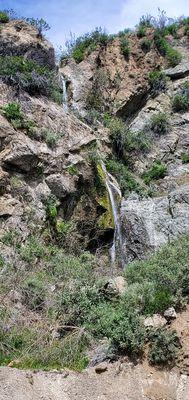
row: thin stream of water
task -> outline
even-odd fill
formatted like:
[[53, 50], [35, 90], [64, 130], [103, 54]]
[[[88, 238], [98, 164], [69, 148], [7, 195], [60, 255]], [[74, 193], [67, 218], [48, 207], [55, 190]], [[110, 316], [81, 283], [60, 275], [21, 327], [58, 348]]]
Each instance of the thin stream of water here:
[[111, 204], [114, 221], [115, 228], [114, 229], [114, 235], [113, 242], [112, 246], [110, 250], [110, 254], [112, 267], [115, 266], [116, 260], [120, 263], [123, 268], [124, 266], [123, 243], [123, 239], [122, 234], [120, 218], [120, 204], [122, 197], [121, 191], [118, 184], [116, 180], [112, 175], [108, 173], [105, 166], [103, 162], [101, 162], [102, 167], [105, 177], [107, 190], [108, 190], [109, 197]]

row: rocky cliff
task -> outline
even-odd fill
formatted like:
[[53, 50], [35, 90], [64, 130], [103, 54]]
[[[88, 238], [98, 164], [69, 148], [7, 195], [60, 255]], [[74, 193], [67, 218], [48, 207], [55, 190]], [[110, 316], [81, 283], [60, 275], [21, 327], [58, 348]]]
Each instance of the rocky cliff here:
[[[22, 20], [1, 22], [0, 39], [0, 226], [0, 277], [2, 282], [0, 316], [0, 363], [9, 367], [40, 369], [61, 369], [66, 367], [80, 371], [88, 365], [88, 370], [82, 375], [63, 371], [60, 375], [11, 372], [9, 368], [2, 369], [2, 398], [9, 400], [10, 381], [23, 379], [23, 389], [17, 388], [19, 398], [30, 398], [34, 391], [45, 398], [59, 399], [63, 392], [67, 398], [103, 398], [154, 399], [187, 399], [188, 381], [187, 319], [188, 315], [189, 180], [189, 82], [188, 19], [161, 29], [153, 26], [139, 26], [136, 32], [122, 32], [118, 35], [107, 37], [100, 30], [81, 39], [82, 53], [79, 40], [68, 57], [63, 56], [59, 68], [55, 67], [54, 49], [35, 27]], [[110, 258], [110, 248], [116, 253], [116, 262], [112, 264]], [[117, 215], [123, 241], [118, 242]], [[48, 380], [49, 387], [43, 391], [40, 386]], [[122, 200], [114, 191], [120, 185]], [[126, 267], [124, 273], [119, 262], [122, 257]], [[97, 385], [97, 378], [101, 381], [95, 393], [91, 387]], [[116, 206], [116, 219], [112, 204], [112, 195]], [[130, 384], [125, 388], [125, 376]], [[113, 376], [115, 381], [110, 391]], [[87, 388], [84, 394], [82, 384]], [[73, 382], [78, 391], [72, 388]]]

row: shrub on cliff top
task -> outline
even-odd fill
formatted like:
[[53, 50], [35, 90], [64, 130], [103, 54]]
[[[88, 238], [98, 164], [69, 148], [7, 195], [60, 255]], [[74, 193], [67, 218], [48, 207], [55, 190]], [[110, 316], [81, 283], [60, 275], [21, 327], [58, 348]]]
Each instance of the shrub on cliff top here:
[[105, 30], [103, 30], [100, 26], [98, 29], [98, 26], [95, 30], [90, 33], [87, 33], [77, 38], [75, 38], [75, 36], [71, 34], [71, 38], [66, 41], [66, 47], [67, 49], [66, 54], [63, 55], [63, 58], [67, 56], [68, 57], [72, 57], [75, 59], [76, 63], [80, 63], [84, 58], [86, 51], [89, 53], [94, 50], [98, 46], [96, 45], [101, 45], [105, 46], [108, 42], [112, 40], [112, 36], [108, 35]]
[[0, 23], [5, 23], [9, 22], [9, 17], [6, 12], [2, 11], [0, 11]]
[[31, 25], [37, 28], [39, 37], [41, 37], [42, 39], [43, 32], [50, 30], [50, 27], [48, 23], [42, 18], [38, 19], [40, 18], [34, 19], [36, 18], [26, 18], [26, 22], [27, 22]]

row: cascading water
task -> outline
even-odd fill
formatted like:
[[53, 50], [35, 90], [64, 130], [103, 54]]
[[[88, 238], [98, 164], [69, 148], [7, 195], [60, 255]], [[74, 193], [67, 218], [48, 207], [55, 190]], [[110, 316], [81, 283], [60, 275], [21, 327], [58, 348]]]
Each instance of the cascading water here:
[[66, 81], [65, 77], [62, 75], [61, 74], [62, 90], [63, 94], [62, 101], [63, 107], [67, 112], [68, 108], [68, 99], [67, 94]]
[[106, 185], [108, 192], [113, 214], [115, 228], [114, 229], [114, 233], [113, 244], [110, 250], [111, 263], [113, 267], [115, 265], [116, 259], [118, 260], [122, 267], [124, 267], [123, 243], [122, 233], [120, 219], [120, 205], [122, 197], [121, 191], [118, 184], [116, 180], [111, 174], [107, 172], [106, 168], [103, 162], [101, 162], [102, 167], [105, 177]]

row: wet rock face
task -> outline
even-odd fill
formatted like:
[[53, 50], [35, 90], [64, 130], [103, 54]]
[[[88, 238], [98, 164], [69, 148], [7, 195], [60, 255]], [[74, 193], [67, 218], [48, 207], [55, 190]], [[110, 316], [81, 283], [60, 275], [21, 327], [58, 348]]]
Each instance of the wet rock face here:
[[4, 56], [23, 56], [27, 58], [37, 62], [40, 66], [47, 66], [50, 68], [55, 68], [55, 58], [54, 49], [50, 42], [43, 38], [42, 39], [38, 37], [38, 32], [36, 28], [28, 24], [22, 20], [13, 20], [8, 23], [3, 25], [0, 36], [0, 54]]
[[144, 200], [137, 199], [131, 200], [128, 199], [123, 201], [121, 210], [122, 218], [122, 228], [124, 232], [125, 243], [124, 244], [124, 250], [127, 262], [134, 260], [136, 258], [144, 258], [149, 253], [171, 240], [175, 239], [180, 234], [188, 233], [189, 221], [189, 185], [182, 186], [170, 192], [167, 196]]

